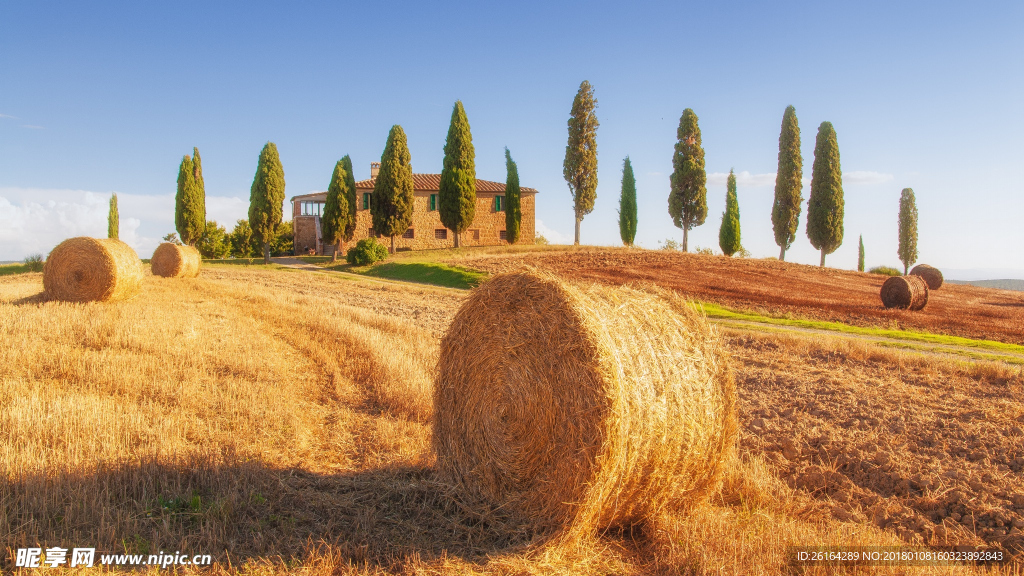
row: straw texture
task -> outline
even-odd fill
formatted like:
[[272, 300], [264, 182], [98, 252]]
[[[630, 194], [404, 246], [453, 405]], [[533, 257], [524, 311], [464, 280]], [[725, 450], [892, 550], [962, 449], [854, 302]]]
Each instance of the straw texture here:
[[161, 243], [155, 251], [151, 259], [152, 274], [159, 276], [173, 278], [193, 278], [199, 275], [202, 259], [200, 253], [195, 248], [185, 245], [178, 245], [171, 243]]
[[475, 290], [457, 314], [442, 342], [434, 398], [434, 448], [441, 473], [472, 495], [524, 513], [543, 529], [574, 540], [614, 526], [634, 524], [659, 513], [664, 507], [683, 505], [699, 499], [714, 487], [736, 444], [736, 393], [731, 368], [718, 336], [701, 315], [676, 295], [628, 288], [581, 287], [533, 270], [499, 275]]
[[76, 302], [125, 300], [136, 295], [141, 289], [143, 270], [140, 259], [131, 247], [117, 239], [96, 239], [85, 237], [67, 239], [52, 250], [45, 263], [43, 281], [45, 293], [48, 299]]
[[886, 280], [880, 291], [880, 298], [886, 308], [894, 308], [907, 309], [915, 311], [923, 309], [927, 303], [929, 294], [929, 288], [927, 282], [919, 276], [911, 275], [909, 276], [894, 276]]
[[922, 277], [926, 282], [930, 290], [937, 290], [942, 286], [944, 279], [943, 275], [940, 270], [926, 264], [920, 264], [911, 269], [910, 274]]

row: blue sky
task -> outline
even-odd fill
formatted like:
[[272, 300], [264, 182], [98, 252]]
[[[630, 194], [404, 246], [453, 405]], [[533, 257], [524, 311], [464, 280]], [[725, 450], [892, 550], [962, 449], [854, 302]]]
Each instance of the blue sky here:
[[[616, 220], [623, 158], [629, 154], [638, 178], [640, 245], [653, 248], [666, 239], [683, 237], [666, 213], [672, 150], [682, 109], [693, 108], [699, 116], [709, 175], [707, 223], [691, 232], [691, 245], [716, 248], [729, 168], [738, 172], [743, 244], [756, 256], [777, 256], [770, 218], [781, 118], [786, 105], [794, 104], [800, 121], [806, 178], [810, 178], [815, 134], [821, 121], [832, 121], [838, 134], [846, 197], [845, 242], [826, 262], [842, 269], [856, 267], [857, 235], [864, 234], [868, 265], [895, 265], [898, 198], [902, 187], [915, 188], [920, 216], [920, 260], [943, 268], [1024, 277], [1022, 176], [1023, 3], [849, 2], [568, 4], [452, 3], [115, 3], [25, 2], [6, 0], [0, 9], [0, 261], [48, 251], [64, 237], [105, 234], [106, 199], [112, 191], [120, 195], [122, 234], [145, 258], [173, 227], [173, 195], [180, 156], [200, 147], [211, 217], [229, 226], [244, 216], [259, 150], [267, 140], [276, 142], [285, 168], [288, 196], [326, 189], [336, 159], [350, 153], [359, 179], [369, 176], [369, 162], [379, 159], [390, 125], [401, 123], [409, 137], [414, 170], [439, 173], [452, 103], [463, 100], [473, 129], [478, 178], [504, 181], [504, 146], [511, 148], [524, 185], [539, 189], [537, 219], [551, 240], [572, 240], [572, 203], [561, 173], [569, 105], [583, 78], [593, 83], [598, 101], [599, 188], [596, 209], [582, 222], [583, 243], [619, 245]], [[806, 213], [787, 260], [816, 264], [819, 257], [805, 236]]]

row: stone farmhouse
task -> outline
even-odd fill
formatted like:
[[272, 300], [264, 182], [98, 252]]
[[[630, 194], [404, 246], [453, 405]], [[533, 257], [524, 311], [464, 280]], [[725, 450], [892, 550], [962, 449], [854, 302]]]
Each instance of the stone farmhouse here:
[[[440, 174], [414, 174], [414, 205], [412, 223], [402, 236], [395, 238], [396, 249], [412, 250], [446, 248], [454, 246], [454, 233], [442, 226], [438, 209], [438, 195]], [[461, 246], [483, 246], [507, 244], [505, 225], [505, 183], [476, 179], [476, 210], [473, 223], [461, 237]], [[317, 255], [333, 255], [334, 246], [323, 244], [320, 219], [326, 202], [326, 191], [291, 197], [295, 254], [307, 254], [314, 250]], [[381, 237], [373, 232], [369, 204], [380, 162], [371, 162], [371, 178], [356, 182], [357, 202], [356, 225], [352, 243], [370, 236]], [[535, 198], [537, 190], [521, 186], [521, 224], [520, 243], [533, 244], [535, 237]]]

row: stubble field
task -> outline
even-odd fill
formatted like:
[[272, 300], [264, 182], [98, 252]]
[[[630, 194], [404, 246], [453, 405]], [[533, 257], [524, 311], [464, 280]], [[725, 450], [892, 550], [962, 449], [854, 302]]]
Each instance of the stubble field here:
[[658, 250], [584, 248], [565, 250], [515, 252], [500, 255], [469, 253], [452, 262], [493, 273], [530, 265], [582, 280], [612, 284], [649, 282], [684, 293], [694, 298], [770, 315], [787, 315], [866, 326], [922, 330], [944, 334], [1024, 345], [1024, 293], [948, 283], [931, 293], [926, 308], [918, 312], [884, 309], [878, 294], [887, 276], [784, 262], [771, 259], [745, 259]]
[[[91, 546], [110, 552], [156, 553], [161, 550], [214, 554], [220, 573], [400, 574], [525, 573], [632, 574], [789, 574], [788, 545], [997, 544], [1018, 552], [1024, 548], [1024, 384], [1019, 369], [914, 356], [839, 340], [726, 333], [740, 392], [741, 447], [722, 488], [706, 506], [666, 515], [641, 530], [603, 534], [570, 549], [546, 544], [509, 512], [468, 503], [434, 477], [430, 444], [430, 390], [439, 339], [465, 296], [461, 291], [357, 280], [299, 271], [207, 267], [195, 281], [146, 277], [142, 295], [126, 303], [73, 305], [40, 301], [41, 274], [0, 277], [0, 489], [0, 566], [10, 567], [14, 549], [30, 545]], [[980, 569], [927, 568], [923, 573], [981, 573]], [[906, 569], [875, 568], [860, 571], [905, 574]], [[1021, 574], [1020, 566], [1011, 564], [993, 572]], [[844, 572], [825, 568], [804, 570], [807, 574]]]

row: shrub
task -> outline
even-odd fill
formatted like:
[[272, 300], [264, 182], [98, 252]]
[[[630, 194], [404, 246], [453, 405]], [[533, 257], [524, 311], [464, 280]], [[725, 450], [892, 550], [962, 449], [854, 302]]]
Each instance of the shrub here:
[[713, 249], [709, 247], [701, 247], [699, 246], [695, 248], [695, 254], [708, 255], [714, 255], [715, 253]]
[[895, 268], [886, 266], [880, 266], [869, 269], [869, 273], [884, 275], [889, 276], [901, 276], [903, 275], [901, 271]]
[[549, 245], [549, 241], [546, 237], [539, 233], [535, 235], [535, 245]]
[[26, 267], [28, 272], [43, 272], [43, 259], [42, 255], [38, 254], [34, 254], [29, 256], [25, 258], [24, 263]]
[[346, 259], [348, 263], [356, 265], [368, 265], [386, 259], [389, 254], [388, 249], [374, 238], [370, 237], [358, 241], [355, 246], [349, 249], [346, 255]]
[[666, 250], [681, 250], [682, 244], [672, 239], [665, 239], [661, 244], [661, 249]]

